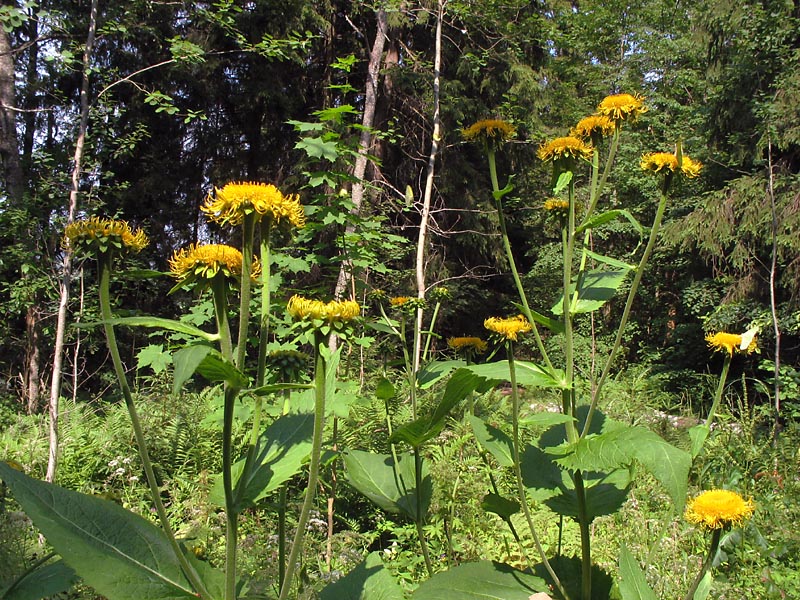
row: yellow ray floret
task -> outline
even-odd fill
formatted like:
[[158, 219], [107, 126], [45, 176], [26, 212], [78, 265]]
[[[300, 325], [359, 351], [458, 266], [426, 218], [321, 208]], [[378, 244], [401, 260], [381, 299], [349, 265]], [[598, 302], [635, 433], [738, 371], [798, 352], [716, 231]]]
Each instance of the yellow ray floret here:
[[287, 306], [287, 312], [291, 315], [294, 320], [321, 320], [331, 322], [344, 322], [349, 321], [359, 316], [360, 312], [360, 307], [358, 303], [354, 301], [335, 301], [325, 302], [309, 299], [296, 295], [289, 299]]
[[542, 144], [537, 151], [537, 156], [544, 161], [564, 159], [568, 158], [575, 159], [583, 159], [587, 160], [591, 159], [593, 152], [593, 147], [579, 138], [570, 136], [556, 138]]
[[[219, 273], [223, 274], [227, 277], [240, 277], [242, 273], [242, 253], [237, 249], [227, 245], [217, 244], [200, 245], [198, 244], [176, 251], [168, 262], [172, 276], [179, 280], [194, 278], [211, 279]], [[260, 275], [261, 267], [258, 259], [254, 257], [250, 276], [254, 279]]]
[[516, 317], [506, 318], [491, 317], [484, 321], [484, 327], [490, 331], [497, 333], [509, 340], [516, 341], [519, 333], [523, 333], [531, 331], [532, 327], [525, 317], [521, 315], [517, 315]]
[[606, 116], [600, 115], [593, 115], [581, 119], [570, 132], [570, 136], [581, 138], [591, 138], [593, 135], [608, 136], [613, 134], [616, 128], [615, 122]]
[[296, 228], [302, 228], [305, 224], [305, 214], [298, 195], [285, 195], [272, 184], [243, 182], [241, 183], [230, 183], [221, 188], [215, 188], [215, 196], [209, 195], [201, 209], [211, 220], [220, 224], [234, 226], [240, 224], [246, 215], [254, 213], [261, 217], [269, 218], [274, 225], [285, 225]]
[[601, 101], [597, 108], [597, 113], [602, 116], [605, 116], [615, 121], [620, 121], [630, 119], [634, 119], [648, 110], [644, 105], [644, 100], [640, 95], [623, 94], [609, 95]]
[[499, 119], [486, 119], [478, 121], [469, 127], [462, 131], [463, 139], [471, 141], [482, 139], [498, 142], [507, 140], [513, 137], [516, 129], [509, 123]]
[[64, 229], [63, 247], [75, 250], [80, 248], [89, 251], [95, 250], [102, 253], [106, 252], [112, 247], [137, 253], [147, 246], [148, 238], [141, 229], [133, 230], [126, 221], [93, 217], [73, 222]]
[[685, 176], [689, 178], [696, 178], [699, 174], [702, 168], [702, 164], [690, 158], [689, 156], [683, 155], [681, 164], [679, 168], [677, 155], [663, 152], [645, 153], [641, 158], [640, 166], [643, 170], [655, 173], [663, 173], [667, 171], [674, 173], [679, 171]]
[[488, 347], [487, 342], [478, 337], [452, 337], [447, 340], [448, 346], [457, 352], [466, 354], [471, 353], [485, 353]]
[[755, 506], [752, 500], [745, 500], [738, 493], [728, 490], [717, 489], [704, 492], [688, 503], [684, 516], [686, 520], [708, 529], [718, 529], [733, 525], [739, 525], [753, 514]]
[[743, 334], [736, 334], [724, 332], [718, 332], [716, 333], [707, 335], [705, 339], [711, 349], [715, 351], [727, 353], [731, 356], [736, 352], [740, 352], [748, 354], [754, 352], [758, 352], [757, 340], [755, 335], [748, 335], [747, 340]]

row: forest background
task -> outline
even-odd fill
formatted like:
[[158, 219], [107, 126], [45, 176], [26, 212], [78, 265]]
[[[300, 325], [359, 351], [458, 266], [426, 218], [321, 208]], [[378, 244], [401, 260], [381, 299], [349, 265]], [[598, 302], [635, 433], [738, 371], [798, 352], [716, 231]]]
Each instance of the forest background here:
[[[800, 419], [800, 180], [800, 4], [788, 0], [751, 3], [718, 1], [442, 2], [233, 1], [203, 2], [69, 2], [24, 0], [0, 5], [0, 245], [0, 367], [0, 427], [12, 425], [20, 414], [41, 415], [47, 411], [54, 369], [64, 377], [58, 393], [76, 404], [99, 402], [113, 384], [99, 331], [67, 327], [61, 365], [53, 352], [64, 266], [61, 236], [68, 219], [104, 214], [145, 228], [152, 244], [137, 257], [139, 270], [164, 272], [173, 250], [195, 242], [236, 242], [201, 218], [200, 204], [213, 187], [232, 181], [264, 181], [299, 195], [316, 223], [274, 256], [283, 302], [295, 291], [328, 298], [337, 291], [361, 301], [374, 289], [416, 297], [415, 258], [432, 143], [438, 143], [425, 262], [428, 288], [447, 286], [451, 298], [441, 306], [434, 351], [444, 352], [449, 335], [480, 335], [483, 318], [508, 312], [514, 300], [480, 150], [463, 142], [461, 131], [480, 118], [501, 118], [515, 125], [516, 137], [499, 157], [501, 171], [514, 174], [507, 225], [525, 281], [540, 306], [551, 306], [560, 283], [551, 270], [560, 258], [558, 234], [540, 209], [548, 194], [549, 170], [535, 158], [537, 146], [548, 137], [564, 135], [608, 93], [640, 93], [650, 109], [625, 131], [626, 143], [609, 183], [606, 202], [651, 222], [654, 184], [638, 169], [641, 153], [682, 147], [705, 165], [702, 177], [684, 185], [669, 203], [659, 246], [633, 310], [620, 367], [647, 377], [649, 389], [637, 401], [668, 412], [704, 412], [710, 358], [703, 338], [708, 331], [761, 328], [758, 359], [733, 366], [731, 380], [744, 404], [780, 428]], [[167, 277], [126, 280], [118, 297], [122, 309], [172, 318], [194, 309], [198, 324], [210, 313], [186, 294], [165, 295], [173, 284]], [[169, 363], [169, 339], [127, 330], [121, 340], [125, 360], [142, 386], [155, 385]], [[69, 273], [68, 322], [97, 320], [93, 270], [77, 262]], [[608, 303], [582, 332], [587, 356], [607, 348], [623, 304]], [[629, 247], [638, 235], [628, 224], [610, 223], [594, 233], [607, 246]], [[435, 73], [437, 10], [442, 9], [441, 67]], [[354, 278], [340, 279], [343, 262]], [[86, 44], [92, 21], [97, 35]]]

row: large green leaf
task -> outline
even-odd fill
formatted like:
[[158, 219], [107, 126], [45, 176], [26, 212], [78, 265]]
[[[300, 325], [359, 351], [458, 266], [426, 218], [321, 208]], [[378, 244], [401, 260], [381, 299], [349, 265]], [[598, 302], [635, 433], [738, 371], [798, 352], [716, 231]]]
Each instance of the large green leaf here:
[[639, 223], [628, 211], [620, 209], [613, 209], [602, 213], [594, 215], [587, 221], [575, 229], [575, 235], [579, 234], [585, 230], [594, 228], [619, 218], [625, 218], [632, 224], [641, 235], [643, 231], [642, 227]]
[[417, 384], [422, 389], [426, 389], [434, 385], [455, 369], [465, 366], [467, 364], [462, 360], [451, 360], [447, 361], [434, 361], [421, 368], [417, 375]]
[[[219, 340], [220, 337], [218, 333], [209, 333], [187, 323], [163, 318], [146, 316], [138, 316], [134, 317], [115, 318], [107, 322], [113, 325], [123, 325], [137, 327], [147, 327], [179, 332], [211, 342]], [[94, 327], [104, 324], [101, 320], [100, 322], [85, 323], [74, 325], [77, 327]]]
[[[403, 513], [415, 521], [423, 520], [427, 512], [432, 495], [432, 481], [425, 463], [422, 468], [422, 490], [416, 490], [414, 457], [411, 453], [398, 454], [398, 462], [396, 466], [393, 456], [354, 450], [343, 453], [343, 459], [350, 484], [384, 510], [393, 513]], [[421, 515], [417, 510], [417, 494], [421, 494]]]
[[657, 597], [646, 581], [645, 574], [635, 559], [623, 543], [620, 552], [620, 573], [621, 579], [619, 583], [619, 589], [623, 600], [657, 600]]
[[379, 552], [372, 552], [348, 574], [341, 579], [323, 588], [320, 595], [320, 600], [403, 600], [404, 596], [401, 588], [388, 570], [384, 568]]
[[10, 488], [15, 498], [52, 546], [87, 584], [111, 600], [175, 600], [196, 597], [185, 577], [167, 539], [162, 532], [148, 521], [112, 502], [61, 488], [29, 477], [0, 462], [0, 475]]
[[[311, 450], [313, 429], [313, 413], [291, 413], [280, 417], [262, 432], [257, 441], [253, 462], [246, 480], [240, 480], [245, 467], [246, 459], [238, 460], [232, 467], [232, 471], [235, 488], [235, 510], [239, 512], [254, 505], [262, 499], [279, 488], [282, 484], [300, 471]], [[224, 506], [224, 492], [222, 476], [218, 475], [209, 495], [209, 499], [220, 506]]]
[[514, 465], [513, 454], [513, 443], [510, 437], [502, 431], [490, 425], [478, 417], [470, 414], [467, 418], [471, 425], [475, 436], [481, 447], [491, 453], [495, 458], [500, 466], [506, 467], [510, 467]]
[[687, 452], [671, 445], [655, 433], [646, 428], [639, 426], [633, 427], [608, 421], [603, 433], [588, 435], [573, 446], [566, 444], [548, 449], [548, 452], [558, 456], [557, 462], [567, 469], [576, 470], [601, 471], [629, 465], [635, 460], [644, 466], [664, 487], [671, 497], [677, 511], [681, 510], [685, 502], [689, 469], [691, 465], [691, 455]]
[[184, 383], [196, 372], [210, 381], [227, 381], [238, 387], [246, 387], [249, 383], [247, 377], [242, 373], [231, 363], [224, 358], [219, 351], [209, 345], [199, 344], [183, 348], [175, 353], [173, 357], [174, 368], [173, 393], [177, 394]]
[[[555, 457], [534, 446], [527, 446], [521, 456], [521, 468], [524, 484], [530, 497], [535, 500], [543, 503], [557, 514], [577, 518], [579, 513], [577, 495], [572, 475], [557, 464]], [[596, 472], [583, 472], [587, 515], [590, 520], [616, 512], [626, 500], [631, 480], [629, 469], [613, 469], [610, 473]]]
[[[554, 374], [534, 363], [525, 361], [515, 361], [515, 373], [517, 384], [525, 386], [538, 387], [559, 387], [563, 378], [559, 373]], [[510, 369], [507, 361], [496, 361], [496, 362], [467, 366], [468, 370], [485, 381], [475, 388], [481, 391], [485, 391], [504, 381], [510, 381]]]
[[471, 563], [465, 563], [435, 575], [420, 585], [411, 597], [415, 600], [528, 600], [536, 592], [547, 592], [549, 588], [543, 579], [523, 572], [501, 563], [486, 561]]
[[[579, 281], [577, 302], [572, 301], [570, 312], [575, 314], [592, 312], [600, 308], [613, 297], [624, 281], [629, 271], [625, 269], [617, 269], [613, 270], [594, 270], [585, 272]], [[563, 294], [550, 310], [556, 315], [563, 315]], [[572, 297], [575, 287], [574, 282], [570, 288], [570, 297]]]
[[0, 593], [0, 600], [39, 600], [43, 598], [53, 596], [62, 592], [67, 592], [80, 579], [71, 567], [62, 560], [57, 561], [47, 564], [27, 573], [24, 577], [16, 582], [11, 589], [7, 589], [4, 593]]

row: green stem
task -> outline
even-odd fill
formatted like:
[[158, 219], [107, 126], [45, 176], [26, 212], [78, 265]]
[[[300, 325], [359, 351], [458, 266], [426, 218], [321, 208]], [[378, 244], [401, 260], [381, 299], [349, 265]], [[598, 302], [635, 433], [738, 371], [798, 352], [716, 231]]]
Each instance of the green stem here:
[[109, 291], [113, 256], [109, 253], [105, 253], [98, 257], [99, 272], [99, 300], [105, 335], [114, 370], [129, 413], [135, 437], [149, 489], [161, 526], [178, 561], [184, 574], [194, 590], [203, 598], [212, 599], [211, 595], [196, 571], [188, 561], [173, 532], [164, 506], [161, 500], [160, 491], [151, 462], [139, 416], [133, 400], [132, 395], [122, 363], [113, 326]]
[[515, 365], [513, 350], [513, 344], [511, 340], [507, 340], [506, 345], [510, 374], [512, 406], [512, 448], [518, 496], [523, 512], [536, 548], [544, 566], [556, 587], [564, 600], [570, 599], [560, 580], [550, 564], [535, 528], [528, 504], [526, 491], [523, 481], [521, 469], [520, 450], [519, 417], [519, 399], [516, 382]]
[[262, 219], [260, 241], [260, 256], [262, 271], [259, 344], [257, 375], [256, 382], [257, 387], [263, 385], [265, 377], [267, 349], [269, 338], [269, 331], [271, 308], [271, 221]]
[[708, 551], [701, 568], [692, 585], [689, 589], [685, 597], [685, 600], [693, 600], [695, 592], [706, 573], [711, 567], [712, 562], [718, 548], [722, 531], [722, 529], [714, 529], [712, 535]]
[[593, 415], [597, 406], [603, 385], [610, 371], [612, 365], [621, 346], [622, 339], [627, 322], [631, 312], [633, 303], [647, 263], [653, 251], [665, 210], [668, 196], [666, 190], [663, 190], [646, 248], [636, 270], [627, 298], [626, 303], [617, 331], [614, 343], [604, 365], [602, 372], [592, 393], [592, 399], [582, 432], [580, 437], [585, 437], [589, 431]]
[[493, 149], [487, 147], [487, 153], [492, 187], [504, 249], [508, 260], [517, 291], [521, 301], [524, 315], [531, 324], [538, 350], [549, 369], [553, 371], [553, 366], [547, 353], [537, 325], [533, 317], [515, 262], [508, 235], [501, 199], [495, 196], [500, 190], [496, 167], [495, 153]]
[[576, 471], [573, 478], [578, 507], [578, 520], [579, 524], [581, 541], [582, 589], [582, 596], [583, 600], [591, 600], [592, 580], [591, 542], [590, 529], [590, 522], [587, 512], [586, 493], [581, 471]]
[[246, 356], [248, 333], [250, 319], [251, 281], [253, 254], [253, 243], [256, 214], [252, 213], [245, 216], [243, 224], [242, 263], [241, 284], [237, 348], [236, 367], [243, 372]]
[[723, 365], [715, 395], [712, 405], [705, 423], [705, 427], [710, 427], [713, 421], [722, 397], [730, 365], [732, 361], [732, 354], [726, 352], [724, 359]]
[[439, 310], [440, 310], [441, 302], [437, 302], [434, 308], [430, 323], [422, 356], [422, 361], [424, 362], [427, 360], [434, 331], [434, 327], [437, 319]]
[[281, 484], [279, 495], [278, 516], [278, 550], [279, 572], [279, 581], [284, 582], [286, 575], [286, 514], [287, 492], [288, 483]]
[[620, 134], [619, 127], [614, 132], [608, 158], [602, 176], [596, 186], [593, 187], [589, 208], [583, 218], [582, 223], [586, 223], [593, 213], [611, 170], [619, 144]]
[[426, 568], [429, 577], [433, 577], [433, 569], [423, 527], [424, 527], [425, 517], [423, 513], [423, 495], [422, 458], [419, 447], [414, 447], [415, 475], [415, 484], [416, 516], [415, 521], [418, 537]]
[[[232, 474], [232, 457], [233, 415], [238, 389], [226, 382], [224, 390], [223, 424], [222, 439], [223, 483], [225, 502], [226, 532], [225, 595], [225, 600], [234, 600], [236, 596], [236, 561], [238, 525], [238, 514], [235, 509]], [[217, 327], [220, 337], [220, 347], [223, 357], [228, 360], [232, 360], [233, 349], [227, 311], [228, 307], [227, 282], [223, 275], [218, 274], [211, 281], [214, 308]]]
[[315, 335], [315, 347], [316, 359], [314, 379], [315, 387], [315, 403], [314, 422], [308, 481], [306, 487], [304, 500], [300, 513], [280, 592], [279, 600], [287, 600], [297, 562], [303, 547], [306, 527], [316, 491], [318, 481], [321, 449], [323, 437], [325, 409], [326, 383], [326, 362], [322, 353], [325, 342], [323, 335], [318, 332]]

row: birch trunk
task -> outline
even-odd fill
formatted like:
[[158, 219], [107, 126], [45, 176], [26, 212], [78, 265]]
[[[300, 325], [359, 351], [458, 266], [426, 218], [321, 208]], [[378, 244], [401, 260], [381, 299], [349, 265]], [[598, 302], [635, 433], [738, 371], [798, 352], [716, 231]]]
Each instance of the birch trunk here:
[[[58, 450], [58, 422], [66, 324], [72, 266], [72, 257], [69, 251], [65, 250], [63, 257], [59, 304], [54, 348], [49, 405], [49, 449], [46, 479], [49, 483], [54, 480], [57, 466]], [[95, 37], [98, 7], [98, 0], [92, 0], [90, 9], [88, 34], [83, 57], [80, 99], [80, 116], [74, 156], [67, 219], [68, 224], [73, 222], [77, 211], [84, 145], [88, 125], [89, 109], [89, 68]]]

